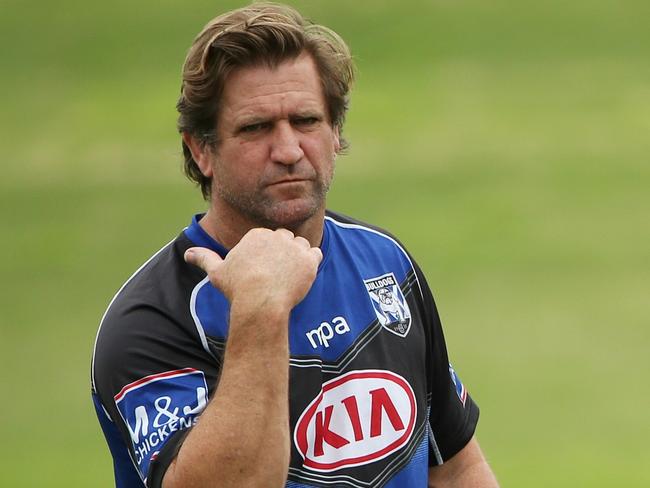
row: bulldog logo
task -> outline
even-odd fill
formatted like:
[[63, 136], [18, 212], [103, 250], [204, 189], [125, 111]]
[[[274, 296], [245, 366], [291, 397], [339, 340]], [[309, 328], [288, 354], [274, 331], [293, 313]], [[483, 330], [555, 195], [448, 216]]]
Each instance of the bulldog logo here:
[[402, 337], [406, 337], [410, 328], [411, 320], [411, 316], [409, 308], [398, 282], [393, 273], [388, 273], [381, 276], [369, 279], [364, 281], [365, 285], [378, 320], [382, 326], [391, 332]]

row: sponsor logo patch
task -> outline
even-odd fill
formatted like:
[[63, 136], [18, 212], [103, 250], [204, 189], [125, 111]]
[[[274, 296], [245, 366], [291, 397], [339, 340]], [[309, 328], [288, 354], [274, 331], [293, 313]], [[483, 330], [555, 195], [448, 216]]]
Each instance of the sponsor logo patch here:
[[417, 411], [415, 396], [409, 383], [401, 376], [388, 371], [378, 370], [360, 370], [351, 372], [324, 383], [321, 392], [307, 407], [300, 416], [294, 431], [294, 443], [304, 461], [302, 465], [316, 471], [328, 472], [342, 468], [367, 464], [387, 457], [407, 444], [413, 432]]
[[320, 346], [327, 348], [331, 345], [329, 342], [336, 337], [350, 332], [350, 328], [346, 319], [342, 316], [337, 316], [332, 319], [331, 322], [323, 322], [316, 328], [310, 331], [305, 334], [313, 348], [315, 349]]
[[457, 395], [464, 408], [466, 402], [468, 393], [467, 390], [461, 381], [451, 364], [449, 364], [449, 371], [451, 378], [456, 390]]
[[125, 386], [114, 398], [117, 407], [129, 431], [136, 462], [143, 478], [147, 476], [150, 462], [156, 457], [166, 440], [176, 431], [186, 429], [195, 424], [198, 416], [207, 404], [208, 390], [203, 372], [192, 368], [186, 368], [147, 376]]
[[411, 316], [409, 307], [400, 287], [395, 275], [391, 272], [375, 278], [364, 280], [365, 286], [370, 298], [378, 320], [382, 326], [391, 332], [405, 338], [409, 331], [411, 323]]

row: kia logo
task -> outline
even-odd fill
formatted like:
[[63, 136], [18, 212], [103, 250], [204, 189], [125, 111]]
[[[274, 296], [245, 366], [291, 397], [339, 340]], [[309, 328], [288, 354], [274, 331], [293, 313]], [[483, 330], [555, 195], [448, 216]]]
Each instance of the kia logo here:
[[417, 411], [414, 392], [408, 382], [402, 377], [392, 372], [381, 370], [360, 370], [347, 373], [323, 384], [322, 391], [307, 407], [298, 420], [294, 433], [294, 442], [304, 461], [304, 466], [319, 471], [331, 471], [345, 467], [362, 465], [382, 459], [404, 446], [409, 440], [413, 432]]

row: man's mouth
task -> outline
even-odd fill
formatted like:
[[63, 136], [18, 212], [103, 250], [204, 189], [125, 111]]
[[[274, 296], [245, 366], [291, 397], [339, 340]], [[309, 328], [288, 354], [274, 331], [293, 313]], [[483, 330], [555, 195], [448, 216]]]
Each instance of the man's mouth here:
[[273, 182], [267, 186], [286, 185], [302, 183], [309, 181], [308, 179], [304, 178], [291, 178], [289, 179], [284, 179]]

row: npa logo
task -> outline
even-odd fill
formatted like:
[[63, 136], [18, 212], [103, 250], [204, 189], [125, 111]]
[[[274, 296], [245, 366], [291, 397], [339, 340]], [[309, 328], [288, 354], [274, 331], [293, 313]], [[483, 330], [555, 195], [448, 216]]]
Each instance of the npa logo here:
[[406, 336], [410, 328], [411, 319], [410, 310], [398, 282], [393, 273], [388, 273], [381, 276], [363, 281], [369, 295], [377, 317], [381, 325], [391, 332], [402, 337]]
[[306, 333], [306, 336], [314, 349], [316, 349], [319, 345], [327, 348], [330, 346], [329, 341], [333, 339], [337, 335], [342, 335], [351, 331], [347, 321], [343, 316], [338, 316], [331, 319], [331, 324], [328, 322], [323, 322], [316, 328]]
[[294, 431], [294, 442], [304, 461], [304, 466], [317, 471], [332, 471], [345, 467], [364, 465], [384, 458], [402, 448], [411, 438], [417, 414], [415, 396], [409, 383], [402, 377], [392, 372], [380, 370], [361, 370], [350, 372], [325, 383], [320, 394], [311, 402], [299, 418]]
[[127, 385], [114, 397], [116, 405], [129, 431], [137, 464], [143, 477], [147, 476], [150, 462], [157, 454], [166, 440], [176, 431], [189, 428], [196, 423], [198, 415], [205, 407], [208, 399], [206, 382], [203, 372], [192, 368], [187, 368], [148, 376]]

